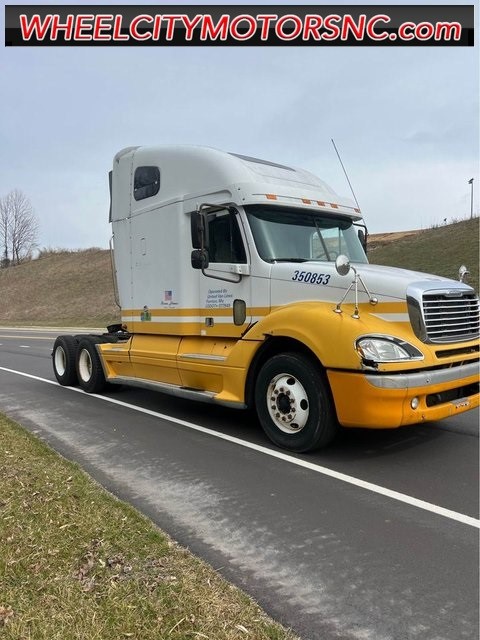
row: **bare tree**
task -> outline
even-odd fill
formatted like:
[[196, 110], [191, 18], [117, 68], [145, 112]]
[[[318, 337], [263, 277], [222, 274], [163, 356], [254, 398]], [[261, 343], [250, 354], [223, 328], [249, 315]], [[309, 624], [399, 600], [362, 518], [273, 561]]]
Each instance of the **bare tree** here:
[[29, 200], [20, 190], [16, 189], [0, 200], [0, 237], [2, 244], [2, 266], [7, 266], [10, 264], [18, 264], [26, 258], [31, 256], [32, 251], [36, 245], [39, 224]]
[[0, 266], [5, 267], [9, 266], [10, 261], [9, 254], [9, 219], [7, 201], [7, 197], [0, 199], [0, 238], [2, 245], [2, 254]]

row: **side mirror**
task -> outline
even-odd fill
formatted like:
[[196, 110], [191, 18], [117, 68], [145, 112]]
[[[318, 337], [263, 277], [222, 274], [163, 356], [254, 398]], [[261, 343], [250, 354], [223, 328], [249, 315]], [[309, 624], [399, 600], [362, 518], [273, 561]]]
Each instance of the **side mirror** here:
[[207, 216], [204, 212], [198, 211], [193, 211], [191, 214], [191, 233], [192, 247], [199, 250], [204, 249], [208, 249], [209, 245], [208, 223]]
[[466, 266], [462, 265], [459, 269], [459, 281], [463, 283], [464, 283], [468, 282], [468, 278], [470, 274], [470, 272]]
[[365, 252], [366, 254], [367, 252], [367, 237], [366, 233], [363, 229], [359, 229], [358, 232], [358, 237], [363, 248]]
[[350, 261], [346, 255], [340, 254], [336, 259], [335, 264], [335, 268], [338, 274], [342, 276], [346, 276], [349, 272], [351, 268]]
[[208, 251], [204, 249], [194, 249], [191, 254], [191, 265], [193, 269], [204, 269], [208, 268], [209, 264], [209, 260]]

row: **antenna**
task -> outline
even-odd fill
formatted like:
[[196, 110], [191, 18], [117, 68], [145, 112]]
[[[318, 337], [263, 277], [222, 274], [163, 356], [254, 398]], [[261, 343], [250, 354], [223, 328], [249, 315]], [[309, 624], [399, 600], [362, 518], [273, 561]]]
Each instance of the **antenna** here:
[[333, 138], [332, 137], [331, 141], [335, 150], [340, 163], [344, 172], [347, 181], [349, 186], [352, 193], [358, 209], [360, 210], [360, 206], [359, 204], [351, 183], [349, 179], [348, 175], [341, 158], [340, 155]]

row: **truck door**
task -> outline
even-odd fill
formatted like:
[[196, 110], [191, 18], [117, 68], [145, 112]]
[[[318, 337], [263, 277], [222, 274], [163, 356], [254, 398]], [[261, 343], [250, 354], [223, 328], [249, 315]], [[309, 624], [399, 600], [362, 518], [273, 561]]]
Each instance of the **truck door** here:
[[[239, 215], [232, 210], [216, 208], [215, 212], [208, 213], [208, 252], [209, 264], [207, 268], [194, 270], [198, 285], [198, 315], [199, 321], [197, 336], [186, 336], [181, 339], [177, 356], [178, 368], [183, 386], [212, 394], [220, 393], [225, 387], [225, 379], [231, 380], [234, 369], [229, 360], [230, 354], [251, 322], [251, 293], [250, 258], [244, 232]], [[236, 395], [241, 396], [242, 392], [240, 388]]]
[[[240, 217], [233, 209], [224, 209], [208, 215], [209, 247], [209, 265], [200, 276], [199, 291], [200, 295], [199, 306], [205, 322], [201, 330], [201, 335], [231, 338], [240, 337], [251, 321], [251, 291], [250, 258]], [[242, 315], [242, 306], [245, 310], [244, 322], [239, 323]], [[234, 317], [234, 309], [236, 313], [236, 325]]]

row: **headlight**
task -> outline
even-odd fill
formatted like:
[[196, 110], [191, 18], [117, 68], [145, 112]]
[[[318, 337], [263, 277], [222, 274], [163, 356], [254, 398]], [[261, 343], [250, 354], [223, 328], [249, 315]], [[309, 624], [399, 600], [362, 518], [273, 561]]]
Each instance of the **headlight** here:
[[423, 354], [415, 347], [409, 343], [394, 337], [388, 336], [365, 336], [358, 339], [355, 344], [356, 350], [364, 362], [367, 361], [374, 363], [383, 362], [390, 362], [418, 360], [423, 360]]

